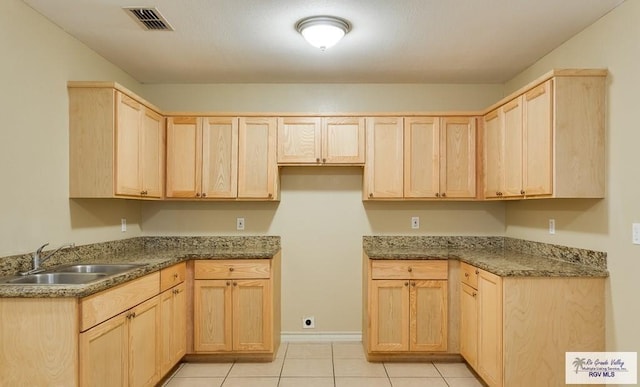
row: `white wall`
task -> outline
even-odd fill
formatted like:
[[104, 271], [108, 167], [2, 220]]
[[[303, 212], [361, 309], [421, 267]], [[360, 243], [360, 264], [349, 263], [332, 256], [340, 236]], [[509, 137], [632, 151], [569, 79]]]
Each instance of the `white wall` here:
[[[0, 5], [0, 73], [2, 117], [0, 132], [0, 257], [33, 251], [42, 243], [49, 242], [54, 246], [67, 242], [83, 244], [134, 236], [140, 234], [139, 223], [140, 213], [139, 204], [134, 202], [109, 200], [91, 201], [69, 201], [68, 196], [68, 100], [66, 86], [67, 80], [116, 80], [135, 90], [138, 84], [126, 74], [48, 21], [19, 0], [1, 0]], [[128, 217], [130, 224], [129, 233], [119, 232], [120, 217]]]
[[[640, 58], [640, 0], [628, 0], [620, 6], [591, 26], [546, 56], [506, 85], [508, 90], [514, 90], [551, 68], [609, 68], [606, 119], [607, 133], [607, 191], [605, 200], [548, 200], [508, 203], [506, 214], [506, 235], [510, 236], [604, 251], [608, 252], [608, 267], [611, 275], [608, 283], [607, 302], [607, 348], [612, 351], [637, 351], [640, 347], [640, 333], [638, 326], [640, 319], [640, 287], [637, 275], [640, 271], [640, 246], [631, 244], [631, 223], [640, 221], [640, 160], [639, 155], [640, 133], [637, 116], [639, 100], [640, 76], [637, 62]], [[546, 231], [548, 218], [556, 218], [556, 235], [549, 235]]]

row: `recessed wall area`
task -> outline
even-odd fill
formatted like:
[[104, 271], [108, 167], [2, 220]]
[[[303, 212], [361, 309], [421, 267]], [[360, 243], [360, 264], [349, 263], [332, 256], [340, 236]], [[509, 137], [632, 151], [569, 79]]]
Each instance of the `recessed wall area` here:
[[[142, 208], [142, 228], [145, 235], [280, 235], [282, 246], [282, 328], [284, 332], [302, 332], [302, 317], [315, 316], [315, 328], [304, 333], [342, 333], [359, 334], [361, 330], [362, 290], [362, 235], [504, 235], [504, 202], [390, 202], [362, 203], [362, 167], [284, 167], [280, 169], [281, 183], [281, 203], [169, 202], [144, 202]], [[420, 216], [420, 230], [412, 230], [410, 221], [412, 216]], [[236, 217], [245, 217], [245, 231], [236, 231]]]

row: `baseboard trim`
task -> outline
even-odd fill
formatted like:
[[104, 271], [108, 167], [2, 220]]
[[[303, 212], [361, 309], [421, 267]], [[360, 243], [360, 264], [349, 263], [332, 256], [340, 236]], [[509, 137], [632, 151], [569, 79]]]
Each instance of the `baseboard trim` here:
[[361, 332], [316, 332], [312, 333], [300, 332], [281, 332], [281, 342], [354, 342], [358, 342], [362, 341], [362, 336]]

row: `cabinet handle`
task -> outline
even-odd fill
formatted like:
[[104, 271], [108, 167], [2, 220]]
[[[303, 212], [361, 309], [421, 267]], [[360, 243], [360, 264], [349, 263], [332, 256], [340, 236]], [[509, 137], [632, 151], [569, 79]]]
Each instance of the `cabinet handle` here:
[[520, 193], [520, 194], [524, 195], [525, 194], [525, 190], [521, 190]]
[[476, 291], [475, 293], [474, 291], [472, 294], [472, 297], [474, 297], [474, 299], [477, 295]]
[[410, 266], [408, 269], [408, 272], [412, 272], [412, 268]]

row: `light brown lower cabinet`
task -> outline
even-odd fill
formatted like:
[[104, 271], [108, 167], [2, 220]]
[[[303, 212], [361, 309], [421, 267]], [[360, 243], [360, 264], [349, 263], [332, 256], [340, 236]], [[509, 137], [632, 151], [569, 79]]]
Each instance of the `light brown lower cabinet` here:
[[383, 353], [416, 353], [443, 352], [447, 350], [447, 327], [448, 323], [447, 292], [448, 264], [446, 260], [370, 260], [365, 257], [365, 275], [367, 285], [365, 290], [365, 314], [363, 324], [363, 339], [368, 356]]
[[161, 307], [161, 374], [166, 375], [182, 358], [186, 352], [187, 303], [186, 294], [186, 285], [182, 283], [161, 293], [160, 297]]
[[159, 295], [104, 322], [80, 334], [80, 386], [154, 386], [160, 379], [160, 310]]
[[460, 352], [468, 363], [489, 386], [553, 386], [564, 385], [565, 375], [565, 352], [604, 352], [604, 278], [584, 277], [501, 277], [462, 262], [461, 264]]
[[196, 261], [194, 267], [194, 314], [193, 318], [194, 328], [194, 354], [247, 355], [262, 355], [267, 359], [273, 359], [277, 351], [280, 340], [279, 280], [279, 257], [273, 259], [241, 260], [206, 260]]

